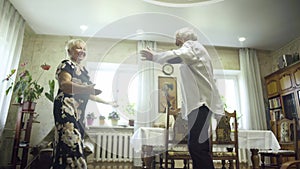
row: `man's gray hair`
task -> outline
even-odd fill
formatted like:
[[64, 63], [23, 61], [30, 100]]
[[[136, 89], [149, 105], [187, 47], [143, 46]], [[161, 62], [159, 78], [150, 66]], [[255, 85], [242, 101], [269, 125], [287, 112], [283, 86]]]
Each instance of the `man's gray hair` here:
[[197, 41], [197, 35], [194, 31], [193, 29], [187, 27], [183, 27], [185, 28], [182, 28], [178, 30], [177, 30], [175, 34], [176, 38], [179, 38], [183, 40], [184, 42], [189, 40], [196, 41]]

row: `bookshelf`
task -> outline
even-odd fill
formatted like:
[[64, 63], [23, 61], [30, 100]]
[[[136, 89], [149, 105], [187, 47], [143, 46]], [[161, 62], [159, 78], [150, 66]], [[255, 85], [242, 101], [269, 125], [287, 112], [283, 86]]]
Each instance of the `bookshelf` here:
[[266, 90], [267, 94], [269, 111], [267, 115], [267, 123], [271, 130], [276, 134], [274, 127], [275, 122], [280, 119], [284, 117], [291, 119], [296, 119], [299, 126], [300, 104], [300, 61], [289, 66], [279, 70], [265, 77]]

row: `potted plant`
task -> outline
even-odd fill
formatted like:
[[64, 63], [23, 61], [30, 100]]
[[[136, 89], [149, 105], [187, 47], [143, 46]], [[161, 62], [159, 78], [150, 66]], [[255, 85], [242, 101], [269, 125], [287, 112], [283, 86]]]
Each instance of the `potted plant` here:
[[135, 107], [135, 103], [131, 103], [127, 105], [125, 109], [125, 110], [129, 116], [129, 126], [134, 126], [135, 116], [136, 111]]
[[[17, 103], [23, 104], [23, 109], [26, 110], [34, 110], [36, 102], [39, 99], [43, 92], [44, 88], [38, 82], [38, 81], [42, 74], [39, 77], [37, 81], [33, 79], [31, 74], [30, 74], [29, 70], [26, 69], [20, 72], [16, 78], [16, 81], [11, 83], [9, 87], [6, 91], [6, 95], [12, 90], [15, 95], [16, 93], [16, 95], [15, 99]], [[10, 75], [5, 79], [10, 81], [10, 77], [15, 73], [15, 70], [12, 70]], [[23, 63], [22, 62], [21, 67], [25, 67], [28, 63]], [[41, 69], [45, 70], [49, 70], [50, 67], [47, 67], [47, 69]]]
[[99, 117], [99, 121], [100, 125], [104, 125], [105, 123], [105, 116], [101, 115]]
[[113, 112], [109, 113], [108, 119], [112, 120], [111, 121], [111, 123], [113, 126], [118, 124], [118, 121], [120, 118], [119, 114], [115, 111], [111, 111]]
[[92, 125], [94, 120], [95, 118], [96, 120], [96, 117], [94, 113], [95, 112], [90, 112], [92, 113], [88, 113], [86, 117], [87, 119], [87, 125]]
[[45, 94], [46, 98], [52, 102], [54, 102], [54, 95], [55, 81], [53, 80], [49, 80], [48, 83], [49, 87], [49, 91], [47, 92], [45, 92]]

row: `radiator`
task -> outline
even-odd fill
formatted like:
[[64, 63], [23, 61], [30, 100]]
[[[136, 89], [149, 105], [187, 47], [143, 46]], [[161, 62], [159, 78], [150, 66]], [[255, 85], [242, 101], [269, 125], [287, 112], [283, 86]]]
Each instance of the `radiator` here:
[[101, 132], [97, 133], [93, 133], [89, 135], [94, 138], [93, 141], [95, 142], [95, 146], [94, 159], [98, 162], [132, 162], [133, 160], [133, 149], [130, 144], [130, 139], [132, 135], [132, 132]]
[[[113, 131], [115, 132], [107, 131], [102, 131], [104, 132], [90, 133], [89, 134], [93, 141], [95, 146], [94, 145], [95, 148], [93, 156], [93, 160], [97, 161], [98, 162], [132, 162], [133, 160], [133, 148], [131, 147], [130, 140], [133, 133], [134, 132], [125, 131], [127, 132], [121, 131]], [[246, 163], [251, 164], [251, 159], [250, 150], [244, 149], [239, 149], [239, 159], [240, 163]]]

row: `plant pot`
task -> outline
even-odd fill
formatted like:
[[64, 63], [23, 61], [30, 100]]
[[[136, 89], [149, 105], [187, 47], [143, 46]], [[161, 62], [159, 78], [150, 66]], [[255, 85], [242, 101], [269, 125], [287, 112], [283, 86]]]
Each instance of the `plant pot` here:
[[17, 97], [16, 100], [18, 104], [22, 104], [23, 99], [21, 98], [23, 97]]
[[114, 126], [118, 125], [118, 120], [114, 119], [111, 119], [111, 125]]
[[105, 124], [105, 120], [104, 119], [100, 119], [99, 122], [100, 125], [104, 125]]
[[134, 120], [133, 119], [129, 119], [129, 126], [134, 126]]
[[93, 124], [94, 119], [87, 119], [87, 125], [89, 125], [89, 126]]
[[29, 102], [27, 101], [23, 103], [22, 108], [23, 111], [34, 111], [35, 110], [36, 102]]

